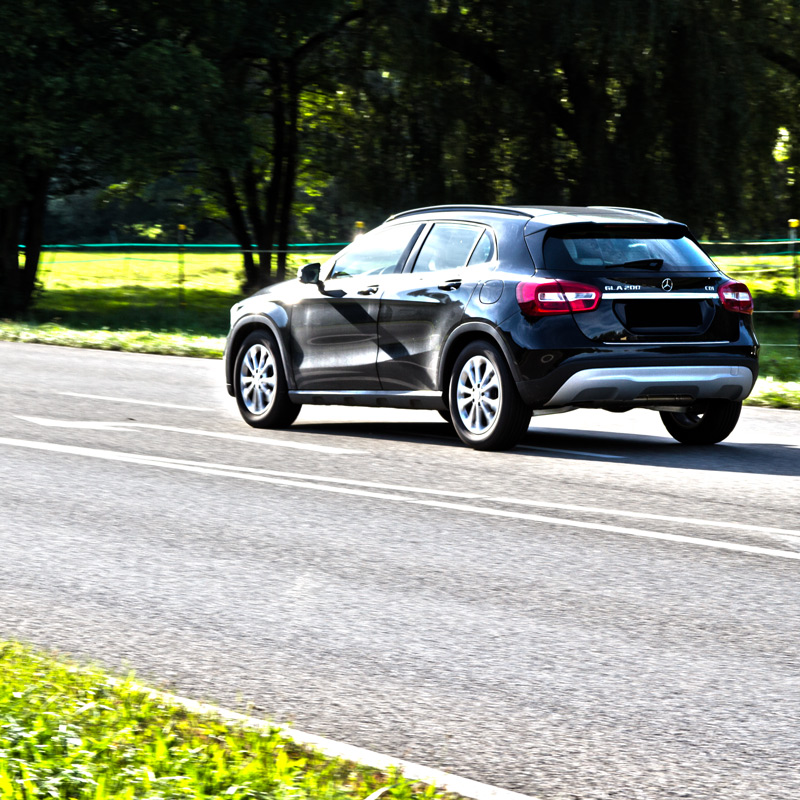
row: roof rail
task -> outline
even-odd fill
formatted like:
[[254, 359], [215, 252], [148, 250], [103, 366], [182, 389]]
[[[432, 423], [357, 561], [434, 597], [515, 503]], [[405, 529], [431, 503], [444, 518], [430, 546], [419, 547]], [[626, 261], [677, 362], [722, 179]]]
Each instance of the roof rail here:
[[429, 212], [450, 211], [468, 211], [472, 212], [476, 211], [529, 217], [534, 216], [529, 212], [521, 209], [508, 206], [503, 206], [472, 204], [448, 205], [446, 204], [419, 208], [396, 213], [387, 218], [386, 222], [407, 216]]
[[588, 206], [588, 208], [599, 209], [603, 209], [626, 212], [637, 213], [655, 217], [661, 219], [665, 219], [662, 215], [656, 212], [645, 209], [615, 206], [604, 206]]

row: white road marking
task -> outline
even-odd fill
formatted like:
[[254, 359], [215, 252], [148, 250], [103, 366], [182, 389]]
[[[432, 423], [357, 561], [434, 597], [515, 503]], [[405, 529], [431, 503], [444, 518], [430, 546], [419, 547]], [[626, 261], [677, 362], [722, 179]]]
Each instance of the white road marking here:
[[796, 552], [683, 535], [665, 533], [594, 522], [589, 522], [522, 512], [510, 511], [483, 506], [429, 499], [421, 499], [387, 492], [371, 491], [310, 481], [276, 477], [245, 472], [235, 467], [219, 467], [187, 463], [161, 457], [51, 443], [0, 437], [0, 444], [17, 447], [125, 462], [222, 477], [228, 477], [302, 489], [404, 503], [404, 504], [450, 510], [493, 517], [543, 523], [551, 525], [620, 534], [663, 541], [699, 546], [728, 551], [800, 561], [800, 552]]
[[285, 440], [277, 440], [262, 436], [254, 436], [196, 429], [188, 429], [177, 427], [134, 422], [100, 421], [78, 421], [58, 420], [36, 417], [17, 415], [18, 419], [48, 427], [103, 430], [107, 431], [124, 432], [134, 429], [146, 429], [222, 439], [264, 445], [332, 454], [360, 454], [364, 452], [351, 449]]
[[[308, 474], [177, 459], [164, 459], [158, 456], [147, 456], [152, 460], [166, 460], [170, 462], [229, 471], [238, 471], [271, 476], [351, 485], [395, 491], [449, 496], [464, 499], [474, 499], [506, 504], [588, 513], [594, 513], [612, 517], [624, 517], [656, 521], [679, 522], [690, 525], [780, 536], [800, 537], [800, 530], [779, 528], [741, 523], [725, 520], [714, 520], [625, 510], [612, 508], [570, 504], [505, 497], [497, 497], [471, 492], [464, 493], [445, 490], [329, 477]], [[106, 430], [124, 430], [131, 427], [151, 428], [215, 436], [253, 442], [270, 442], [259, 437], [209, 432], [125, 422], [99, 422], [63, 421], [32, 417], [18, 416], [17, 418], [46, 426]], [[340, 450], [347, 453], [360, 453], [361, 451]], [[317, 445], [307, 445], [303, 447], [324, 447]], [[337, 451], [335, 447], [326, 451]]]
[[56, 393], [60, 395], [79, 398], [92, 399], [113, 402], [151, 406], [181, 410], [197, 411], [204, 412], [210, 412], [214, 410], [202, 407], [189, 406], [127, 398], [123, 398], [90, 394], [63, 391]]
[[[329, 757], [342, 759], [387, 772], [393, 768], [398, 768], [406, 779], [436, 786], [437, 790], [446, 790], [474, 800], [537, 800], [533, 797], [447, 773], [437, 769], [298, 730], [289, 726], [281, 725], [213, 705], [178, 696], [133, 683], [128, 685], [134, 689], [148, 694], [150, 698], [180, 706], [192, 713], [214, 716], [224, 721], [267, 733], [277, 729], [283, 737], [315, 750]], [[126, 682], [112, 679], [112, 683], [126, 686]]]
[[682, 523], [689, 525], [726, 529], [780, 536], [800, 537], [800, 530], [786, 529], [720, 520], [715, 520], [623, 510], [614, 508], [598, 507], [514, 498], [494, 497], [493, 501], [507, 504], [528, 506], [558, 510], [575, 511], [583, 513], [594, 513], [614, 517], [625, 517], [649, 520]]
[[241, 473], [289, 478], [312, 482], [321, 482], [395, 491], [453, 497], [472, 500], [491, 499], [479, 494], [467, 492], [455, 492], [447, 490], [406, 486], [345, 478], [335, 478], [305, 473], [298, 473], [232, 465], [217, 464], [190, 460], [174, 459], [157, 456], [149, 457], [158, 462], [165, 461], [194, 466], [205, 469], [209, 468], [226, 472]]

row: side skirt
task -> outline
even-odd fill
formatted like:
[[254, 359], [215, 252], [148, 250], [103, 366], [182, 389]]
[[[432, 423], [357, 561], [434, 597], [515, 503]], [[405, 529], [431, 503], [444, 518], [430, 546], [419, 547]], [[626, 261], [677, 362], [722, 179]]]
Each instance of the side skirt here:
[[446, 410], [447, 406], [441, 392], [429, 391], [400, 392], [390, 391], [378, 391], [374, 392], [358, 391], [323, 392], [303, 391], [290, 391], [289, 396], [292, 401], [299, 404], [336, 405], [381, 407], [411, 409]]

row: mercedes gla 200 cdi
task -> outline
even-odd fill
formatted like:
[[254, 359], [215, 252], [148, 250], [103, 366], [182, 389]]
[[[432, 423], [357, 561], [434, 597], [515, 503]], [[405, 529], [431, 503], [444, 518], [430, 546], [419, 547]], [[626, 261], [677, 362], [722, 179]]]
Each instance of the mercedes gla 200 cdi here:
[[635, 408], [656, 409], [671, 436], [686, 444], [712, 444], [729, 436], [758, 374], [758, 346], [752, 327], [753, 300], [747, 286], [722, 274], [684, 225], [647, 211], [610, 207], [508, 207], [467, 205], [431, 207], [397, 214], [323, 263], [305, 265], [296, 279], [271, 286], [233, 306], [225, 354], [226, 382], [246, 423], [263, 428], [290, 426], [304, 403], [435, 409], [448, 419], [463, 442], [478, 449], [505, 449], [518, 443], [533, 416], [589, 407], [619, 412]]

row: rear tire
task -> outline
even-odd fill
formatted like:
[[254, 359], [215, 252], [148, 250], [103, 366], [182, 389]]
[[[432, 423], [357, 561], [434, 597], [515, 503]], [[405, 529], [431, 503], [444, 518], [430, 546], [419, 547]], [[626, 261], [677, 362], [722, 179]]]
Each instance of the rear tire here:
[[265, 330], [252, 332], [244, 341], [237, 354], [234, 371], [235, 395], [241, 416], [250, 425], [257, 428], [278, 428], [290, 426], [301, 410], [301, 406], [292, 402], [288, 395], [288, 388], [279, 348], [273, 335]]
[[452, 422], [458, 436], [466, 444], [478, 450], [503, 450], [512, 448], [518, 443], [526, 431], [530, 422], [531, 411], [522, 401], [508, 366], [500, 351], [490, 343], [479, 341], [467, 346], [457, 358], [452, 371], [449, 390], [449, 406]]
[[685, 412], [660, 412], [661, 419], [669, 433], [678, 441], [684, 444], [707, 445], [718, 443], [726, 438], [734, 430], [739, 418], [742, 405], [741, 401], [719, 400], [698, 401]]

